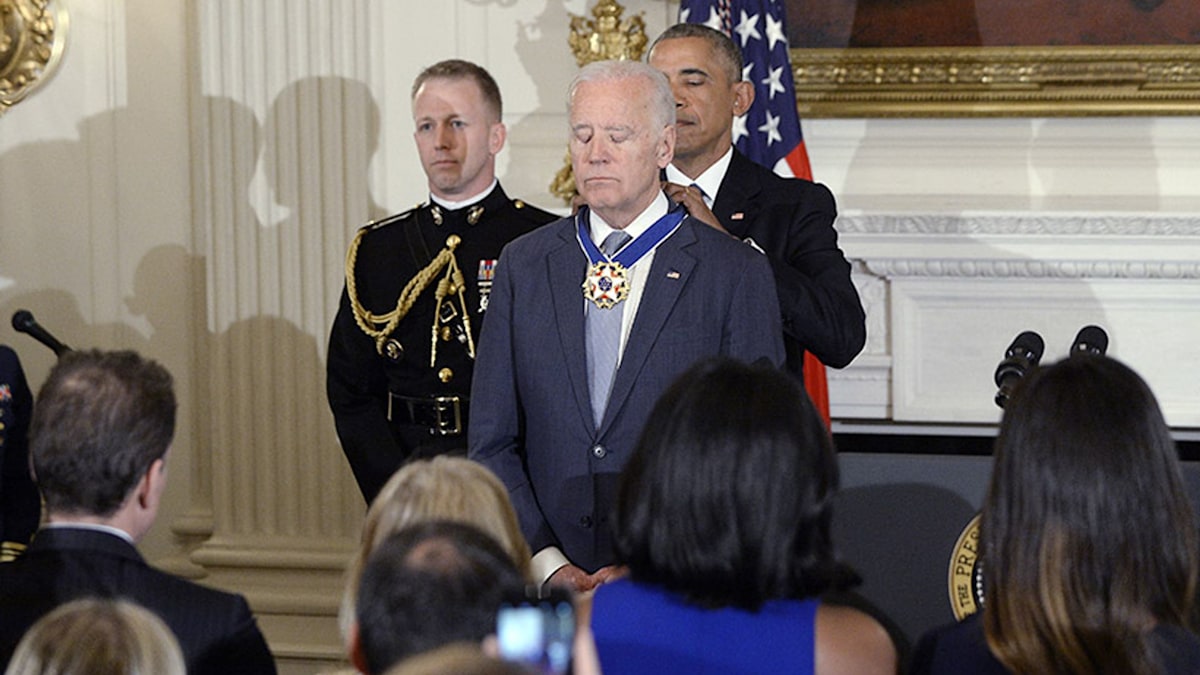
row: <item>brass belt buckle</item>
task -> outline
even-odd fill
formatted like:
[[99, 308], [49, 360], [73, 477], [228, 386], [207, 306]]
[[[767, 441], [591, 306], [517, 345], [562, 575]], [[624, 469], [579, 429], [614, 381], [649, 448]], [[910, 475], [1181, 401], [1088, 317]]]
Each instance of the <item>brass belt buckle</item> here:
[[435, 416], [435, 426], [431, 427], [430, 432], [433, 435], [445, 436], [462, 434], [463, 428], [460, 400], [459, 396], [441, 396], [433, 398], [433, 405]]

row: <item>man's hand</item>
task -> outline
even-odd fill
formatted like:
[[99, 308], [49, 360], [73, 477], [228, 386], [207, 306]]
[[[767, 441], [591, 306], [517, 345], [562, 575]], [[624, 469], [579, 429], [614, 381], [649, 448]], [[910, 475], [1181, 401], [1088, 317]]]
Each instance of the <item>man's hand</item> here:
[[610, 565], [598, 569], [591, 577], [594, 582], [594, 586], [599, 586], [620, 579], [628, 574], [628, 568], [623, 566]]
[[610, 565], [603, 567], [590, 575], [580, 568], [571, 564], [567, 564], [561, 567], [553, 573], [547, 581], [547, 584], [568, 589], [578, 593], [582, 593], [593, 590], [599, 586], [616, 580], [626, 575], [628, 571], [627, 567]]
[[668, 181], [663, 181], [663, 189], [668, 198], [675, 202], [683, 205], [690, 215], [722, 233], [729, 234], [706, 204], [701, 193], [698, 189], [673, 183]]
[[580, 593], [592, 590], [598, 584], [593, 575], [589, 575], [582, 569], [572, 564], [566, 564], [556, 570], [549, 578], [547, 584]]

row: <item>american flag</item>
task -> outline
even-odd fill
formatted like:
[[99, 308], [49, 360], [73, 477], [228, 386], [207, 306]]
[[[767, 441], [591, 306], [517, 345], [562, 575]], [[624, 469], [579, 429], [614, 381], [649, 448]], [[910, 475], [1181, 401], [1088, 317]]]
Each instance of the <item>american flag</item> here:
[[[754, 84], [755, 100], [746, 115], [734, 119], [733, 141], [738, 150], [754, 161], [782, 176], [812, 179], [812, 173], [796, 108], [795, 91], [786, 35], [784, 0], [682, 0], [680, 8], [680, 22], [701, 23], [729, 35], [741, 49], [744, 63], [742, 78]], [[829, 403], [825, 367], [817, 358], [806, 352], [804, 366], [806, 389], [824, 418], [829, 422]]]

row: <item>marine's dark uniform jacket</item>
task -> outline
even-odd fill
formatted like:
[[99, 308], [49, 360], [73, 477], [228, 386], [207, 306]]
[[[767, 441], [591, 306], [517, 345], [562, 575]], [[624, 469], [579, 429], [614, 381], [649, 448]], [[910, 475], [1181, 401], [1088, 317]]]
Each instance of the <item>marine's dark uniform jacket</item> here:
[[29, 542], [38, 525], [40, 517], [40, 499], [38, 491], [30, 476], [27, 433], [34, 401], [16, 353], [8, 347], [0, 345], [0, 563], [19, 554]]
[[[370, 502], [390, 476], [408, 457], [466, 450], [465, 424], [474, 361], [469, 351], [479, 335], [496, 260], [506, 242], [557, 218], [553, 214], [509, 198], [498, 184], [478, 205], [450, 211], [429, 203], [365, 227], [354, 256], [354, 289], [345, 288], [331, 332], [327, 364], [327, 392], [341, 445], [365, 499]], [[436, 361], [430, 367], [437, 285], [446, 275], [445, 267], [439, 270], [392, 331], [379, 340], [384, 352], [377, 351], [377, 340], [359, 327], [352, 305], [352, 294], [363, 309], [379, 317], [396, 309], [404, 288], [444, 250], [451, 235], [460, 238], [454, 256], [463, 276], [471, 339], [467, 341], [458, 294], [447, 295], [441, 309], [443, 320], [437, 330]], [[368, 327], [381, 330], [385, 321]]]

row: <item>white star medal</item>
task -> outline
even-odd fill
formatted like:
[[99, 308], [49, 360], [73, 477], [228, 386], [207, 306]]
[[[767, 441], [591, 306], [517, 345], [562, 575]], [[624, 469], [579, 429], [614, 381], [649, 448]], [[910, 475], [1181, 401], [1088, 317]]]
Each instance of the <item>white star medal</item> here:
[[609, 309], [628, 298], [629, 284], [626, 275], [626, 269], [621, 263], [613, 261], [600, 261], [592, 263], [583, 284], [584, 297], [601, 309]]
[[592, 240], [587, 230], [587, 207], [582, 207], [576, 215], [577, 227], [577, 239], [590, 264], [582, 285], [584, 297], [601, 309], [610, 309], [627, 299], [631, 283], [627, 277], [627, 270], [676, 230], [686, 216], [684, 209], [679, 205], [652, 224], [642, 235], [627, 244], [611, 258], [605, 255]]

